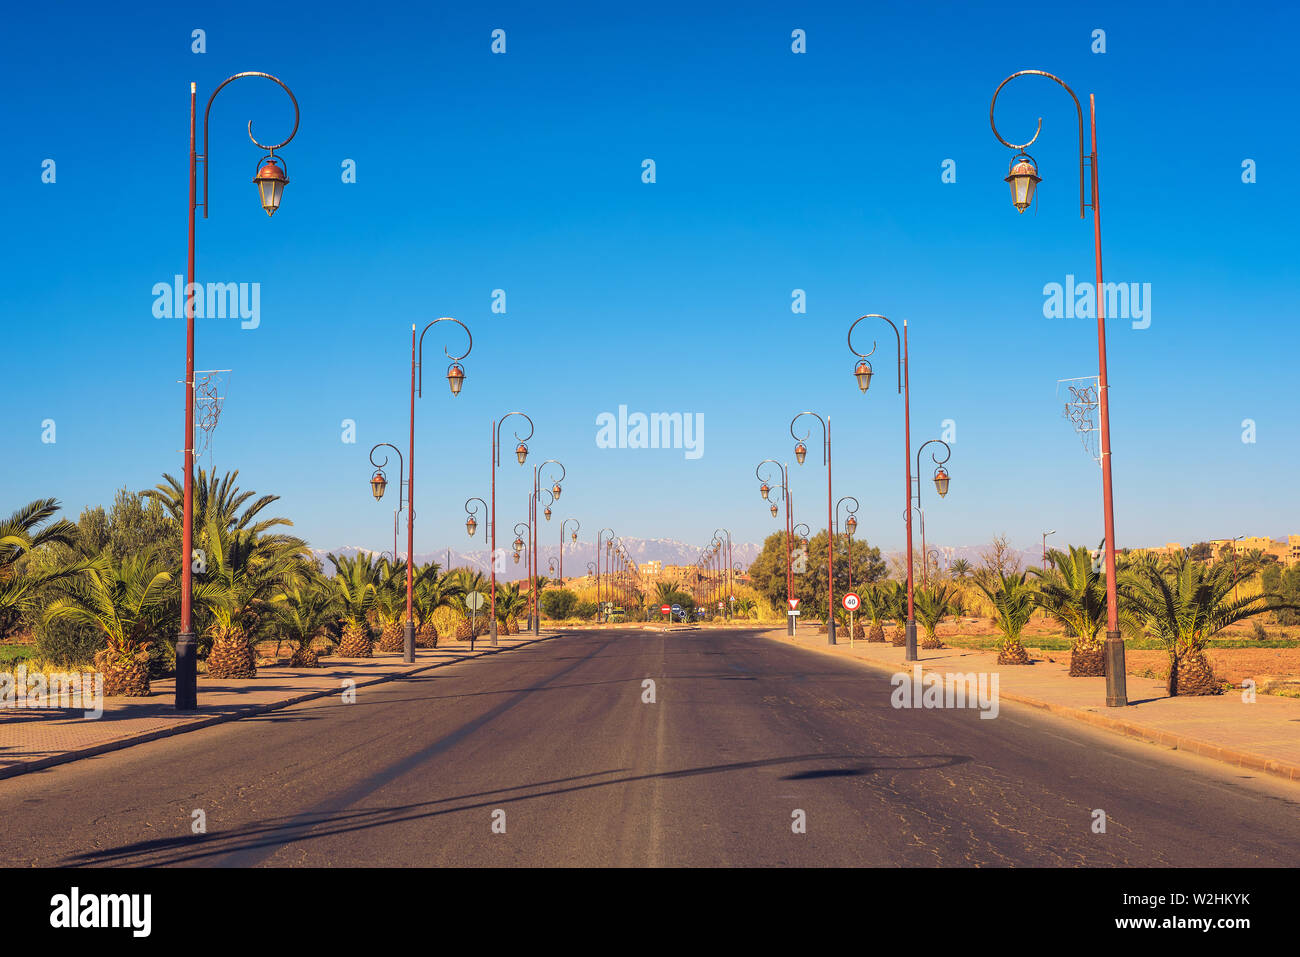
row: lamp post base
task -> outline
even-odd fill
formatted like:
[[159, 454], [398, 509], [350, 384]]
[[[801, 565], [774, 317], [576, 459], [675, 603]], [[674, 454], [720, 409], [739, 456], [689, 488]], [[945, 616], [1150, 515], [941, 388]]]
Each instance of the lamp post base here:
[[828, 621], [827, 629], [828, 637], [828, 645], [837, 645], [836, 634], [836, 623], [833, 615], [830, 615]]
[[914, 619], [909, 619], [906, 623], [905, 638], [906, 642], [905, 651], [905, 660], [911, 662], [918, 661], [917, 644], [916, 624]]
[[404, 644], [403, 661], [407, 664], [411, 664], [415, 662], [415, 632], [412, 620], [407, 619], [404, 626]]
[[1120, 707], [1127, 706], [1125, 659], [1125, 647], [1119, 631], [1112, 632], [1108, 631], [1105, 643], [1106, 707]]
[[193, 632], [183, 632], [178, 634], [176, 648], [175, 691], [174, 708], [178, 711], [197, 711], [197, 646]]
[[497, 623], [494, 618], [490, 623], [489, 629], [490, 635], [490, 643], [492, 647], [498, 647], [498, 640]]
[[795, 637], [795, 615], [787, 615], [787, 637]]

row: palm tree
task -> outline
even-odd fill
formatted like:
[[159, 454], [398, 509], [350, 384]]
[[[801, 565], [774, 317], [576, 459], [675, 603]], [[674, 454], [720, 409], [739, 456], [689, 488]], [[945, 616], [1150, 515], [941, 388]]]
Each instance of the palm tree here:
[[12, 629], [21, 608], [38, 588], [86, 570], [90, 563], [86, 560], [54, 563], [39, 569], [32, 568], [30, 558], [36, 550], [52, 545], [71, 545], [76, 541], [77, 525], [65, 519], [50, 521], [60, 507], [58, 501], [52, 498], [35, 500], [16, 510], [7, 518], [0, 521], [0, 637]]
[[738, 617], [749, 618], [751, 619], [757, 617], [758, 609], [757, 603], [754, 598], [750, 597], [738, 598], [733, 605], [733, 615]]
[[[248, 530], [260, 535], [276, 525], [293, 525], [289, 519], [277, 517], [254, 520], [264, 508], [280, 498], [276, 495], [265, 495], [244, 506], [256, 494], [251, 491], [241, 491], [235, 484], [239, 470], [225, 473], [220, 479], [200, 468], [193, 485], [193, 510], [194, 528], [198, 531], [208, 528], [210, 519], [215, 518], [219, 526], [233, 530]], [[168, 473], [163, 475], [164, 482], [140, 494], [160, 502], [178, 523], [183, 522], [184, 512], [183, 484]]]
[[950, 564], [949, 571], [952, 576], [959, 579], [963, 579], [971, 573], [971, 566], [968, 560], [962, 558], [958, 558]]
[[496, 610], [499, 626], [503, 626], [507, 634], [519, 634], [518, 615], [526, 613], [529, 606], [529, 600], [521, 591], [519, 583], [512, 582], [505, 584], [498, 584], [498, 591], [496, 603]]
[[889, 602], [886, 589], [890, 586], [886, 583], [868, 584], [861, 589], [862, 609], [863, 614], [870, 619], [872, 624], [866, 635], [866, 640], [873, 642], [885, 642], [885, 637], [882, 625], [883, 619], [889, 615]]
[[1226, 627], [1264, 612], [1286, 607], [1280, 596], [1261, 593], [1236, 599], [1230, 597], [1238, 580], [1228, 562], [1207, 566], [1180, 556], [1169, 570], [1162, 572], [1144, 566], [1128, 590], [1128, 601], [1146, 630], [1163, 641], [1169, 654], [1167, 692], [1170, 696], [1218, 694], [1221, 688], [1204, 653], [1209, 639]]
[[439, 566], [435, 563], [422, 568], [414, 584], [413, 605], [416, 627], [416, 647], [436, 649], [439, 636], [433, 618], [436, 611], [443, 607], [455, 607], [458, 599], [463, 603], [463, 592], [459, 577], [452, 573], [438, 575]]
[[892, 580], [880, 584], [880, 609], [883, 615], [895, 622], [895, 627], [890, 639], [891, 645], [897, 647], [906, 646], [907, 588], [903, 580]]
[[212, 622], [209, 630], [213, 640], [207, 659], [207, 674], [214, 678], [251, 678], [256, 676], [256, 645], [274, 610], [275, 599], [286, 585], [304, 578], [307, 572], [305, 545], [301, 540], [283, 535], [260, 533], [251, 528], [229, 528], [217, 514], [211, 513], [203, 539], [207, 554], [203, 582], [213, 589], [213, 599], [205, 603], [211, 610]]
[[367, 658], [373, 657], [373, 640], [368, 617], [375, 603], [379, 581], [377, 568], [368, 554], [359, 553], [351, 558], [331, 554], [327, 556], [336, 569], [331, 581], [337, 609], [345, 625], [337, 650], [340, 657]]
[[937, 635], [937, 627], [949, 612], [954, 592], [949, 584], [936, 583], [929, 586], [914, 590], [914, 607], [916, 620], [921, 623], [924, 633], [920, 648], [929, 649], [943, 648], [943, 644]]
[[[381, 557], [377, 566], [378, 577], [375, 606], [380, 630], [379, 651], [385, 653], [403, 653], [405, 645], [406, 565], [404, 561], [391, 562], [386, 558]], [[414, 582], [412, 599], [414, 605]]]
[[295, 582], [284, 589], [277, 597], [274, 614], [274, 623], [280, 636], [294, 643], [295, 647], [289, 665], [296, 668], [316, 668], [320, 666], [317, 653], [311, 648], [314, 639], [329, 634], [330, 626], [338, 620], [334, 596], [327, 582], [314, 576], [305, 582]]
[[168, 620], [170, 574], [165, 570], [161, 557], [154, 548], [116, 561], [102, 553], [84, 571], [83, 588], [53, 601], [44, 612], [46, 622], [62, 620], [87, 625], [103, 634], [107, 640], [106, 647], [95, 655], [95, 666], [103, 673], [105, 693], [110, 696], [146, 697], [150, 694], [149, 651], [152, 641]]
[[[1087, 547], [1070, 545], [1067, 552], [1057, 549], [1049, 550], [1048, 568], [1031, 568], [1030, 572], [1038, 581], [1035, 603], [1062, 626], [1073, 640], [1069, 669], [1070, 676], [1103, 676], [1105, 672], [1104, 640], [1101, 635], [1108, 622], [1105, 573], [1094, 570], [1091, 556]], [[1130, 568], [1137, 566], [1141, 560], [1134, 560]]]
[[991, 569], [975, 576], [976, 584], [988, 599], [993, 607], [995, 622], [1000, 632], [998, 665], [1023, 665], [1031, 663], [1020, 637], [1035, 609], [1035, 590], [1028, 582], [1028, 575], [1023, 572], [1001, 572]]

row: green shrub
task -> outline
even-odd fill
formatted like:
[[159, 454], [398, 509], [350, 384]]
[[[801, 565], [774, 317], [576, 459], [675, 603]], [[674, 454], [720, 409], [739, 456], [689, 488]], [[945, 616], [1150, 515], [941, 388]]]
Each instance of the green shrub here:
[[587, 601], [578, 603], [573, 610], [574, 617], [583, 620], [591, 620], [597, 615], [597, 605], [593, 602]]
[[577, 594], [567, 589], [542, 591], [540, 599], [542, 613], [547, 617], [554, 620], [566, 619], [572, 617], [579, 604]]

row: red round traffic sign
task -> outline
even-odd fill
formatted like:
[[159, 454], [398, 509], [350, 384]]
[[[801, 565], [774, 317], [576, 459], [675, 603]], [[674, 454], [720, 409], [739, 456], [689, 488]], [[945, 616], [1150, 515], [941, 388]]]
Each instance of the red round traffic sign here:
[[842, 597], [842, 604], [845, 609], [850, 612], [855, 611], [860, 607], [861, 601], [860, 597], [856, 593], [848, 592]]
[[660, 609], [661, 613], [666, 615], [671, 612], [671, 606], [667, 604], [663, 604]]

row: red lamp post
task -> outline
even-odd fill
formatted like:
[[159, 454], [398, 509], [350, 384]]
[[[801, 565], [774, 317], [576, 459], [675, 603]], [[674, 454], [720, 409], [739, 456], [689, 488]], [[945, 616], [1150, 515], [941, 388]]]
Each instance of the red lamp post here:
[[521, 437], [515, 432], [516, 441], [515, 456], [519, 465], [524, 465], [528, 452], [526, 442], [534, 433], [534, 425], [528, 414], [518, 411], [513, 411], [492, 422], [492, 432], [490, 512], [490, 567], [491, 571], [490, 620], [490, 637], [492, 646], [496, 647], [498, 643], [498, 634], [496, 612], [496, 543], [495, 498], [496, 472], [500, 464], [500, 430], [506, 419], [514, 415], [522, 416], [528, 423], [529, 429], [527, 436]]
[[413, 611], [413, 529], [415, 509], [414, 504], [415, 438], [415, 400], [417, 396], [422, 397], [422, 379], [423, 367], [422, 354], [423, 338], [432, 327], [442, 322], [451, 322], [461, 327], [465, 332], [468, 340], [466, 351], [454, 357], [444, 346], [444, 352], [450, 361], [446, 374], [450, 392], [453, 397], [460, 394], [465, 375], [459, 360], [468, 355], [472, 349], [472, 335], [465, 323], [450, 317], [441, 317], [426, 324], [416, 340], [416, 325], [412, 324], [411, 383], [409, 411], [408, 492], [408, 524], [406, 620], [404, 627], [404, 663], [414, 663], [415, 657]]
[[725, 562], [726, 576], [726, 583], [724, 599], [725, 605], [725, 619], [730, 622], [732, 609], [732, 599], [734, 595], [734, 581], [732, 577], [732, 535], [729, 529], [719, 528], [714, 531], [715, 540], [722, 541], [719, 537], [720, 532], [725, 533], [725, 554], [720, 560]]
[[924, 513], [922, 505], [921, 494], [922, 485], [920, 463], [921, 451], [930, 444], [939, 444], [944, 446], [946, 453], [941, 460], [932, 452], [932, 460], [937, 465], [932, 479], [941, 498], [946, 496], [949, 488], [950, 476], [943, 466], [951, 456], [951, 447], [941, 439], [931, 439], [921, 445], [916, 452], [916, 508], [920, 515], [922, 542], [923, 566], [923, 587], [928, 585], [928, 573], [929, 553], [926, 546]]
[[[760, 481], [759, 491], [763, 500], [770, 501], [769, 497], [774, 488], [762, 474], [762, 467], [766, 464], [774, 465], [780, 470], [782, 482], [776, 488], [781, 490], [785, 503], [785, 529], [787, 602], [793, 598], [793, 583], [791, 561], [791, 536], [792, 532], [791, 505], [787, 466], [773, 459], [764, 459], [756, 467], [756, 476]], [[788, 613], [793, 609], [787, 608], [787, 635], [793, 637], [795, 633], [794, 616]], [[774, 518], [779, 511], [774, 503], [771, 506], [771, 513]]]
[[388, 461], [387, 455], [381, 463], [374, 460], [374, 454], [379, 447], [386, 447], [391, 449], [399, 456], [399, 500], [394, 512], [394, 527], [393, 564], [397, 563], [397, 542], [399, 515], [406, 505], [405, 496], [406, 484], [403, 477], [404, 473], [403, 460], [399, 449], [390, 443], [378, 443], [370, 451], [370, 462], [376, 469], [370, 480], [371, 491], [376, 501], [382, 500], [388, 483], [383, 469]]
[[795, 434], [795, 423], [803, 416], [813, 416], [823, 427], [823, 438], [824, 464], [827, 469], [827, 486], [828, 490], [827, 511], [828, 543], [828, 609], [827, 622], [828, 644], [836, 645], [833, 556], [834, 549], [833, 520], [834, 499], [832, 490], [831, 447], [831, 434], [829, 416], [824, 419], [818, 413], [805, 411], [797, 414], [791, 421], [791, 435], [796, 438], [795, 454], [798, 464], [803, 465], [807, 451], [804, 441], [811, 435], [811, 431], [801, 439]]
[[[196, 294], [195, 211], [201, 205], [208, 219], [209, 123], [211, 107], [218, 93], [235, 80], [246, 77], [262, 77], [279, 85], [292, 101], [294, 112], [293, 129], [284, 141], [272, 146], [261, 143], [253, 137], [250, 123], [247, 131], [253, 144], [267, 152], [254, 179], [263, 209], [271, 216], [278, 208], [288, 178], [273, 151], [288, 144], [296, 134], [300, 122], [297, 99], [282, 81], [268, 73], [251, 71], [234, 74], [216, 87], [207, 102], [204, 114], [202, 154], [196, 149], [196, 123], [197, 115], [196, 84], [191, 83], [191, 104], [189, 170], [189, 204], [186, 310], [185, 432], [183, 446], [183, 508], [180, 623], [177, 637], [174, 708], [179, 711], [197, 710], [197, 650], [192, 619], [194, 540], [193, 478], [195, 453], [195, 388], [194, 367]], [[197, 199], [197, 164], [201, 159], [204, 170], [202, 204]]]
[[[540, 493], [550, 493], [552, 503], [559, 499], [562, 489], [560, 483], [565, 480], [566, 472], [565, 467], [557, 460], [551, 459], [543, 462], [534, 467], [534, 478], [533, 489], [530, 499], [530, 519], [532, 523], [531, 545], [533, 552], [532, 566], [534, 577], [537, 573], [538, 565], [537, 551], [539, 535], [538, 534], [537, 516]], [[530, 629], [534, 635], [540, 634], [540, 608], [537, 592], [537, 584], [535, 578], [530, 581], [531, 608], [530, 613]], [[562, 473], [549, 490], [542, 486], [541, 471], [550, 464], [557, 465]], [[546, 520], [550, 521], [552, 512], [548, 504], [545, 509]], [[561, 529], [561, 544], [563, 533]]]
[[[1021, 214], [1032, 203], [1034, 191], [1040, 180], [1036, 165], [1024, 150], [1035, 142], [1042, 129], [1041, 117], [1034, 136], [1022, 145], [1009, 142], [1000, 135], [993, 118], [998, 93], [1015, 78], [1028, 75], [1041, 76], [1054, 81], [1068, 93], [1075, 104], [1079, 137], [1079, 172], [1080, 218], [1085, 218], [1085, 208], [1092, 208], [1096, 289], [1100, 447], [1102, 477], [1107, 601], [1106, 673], [1107, 679], [1106, 705], [1116, 707], [1127, 705], [1124, 643], [1119, 629], [1116, 583], [1116, 540], [1114, 522], [1106, 337], [1100, 225], [1095, 96], [1090, 95], [1091, 152], [1085, 152], [1084, 125], [1081, 104], [1074, 92], [1061, 78], [1040, 70], [1022, 70], [1010, 75], [997, 86], [990, 105], [990, 125], [998, 142], [1018, 152], [1012, 163], [1007, 180], [1011, 187], [1014, 204]], [[1091, 173], [1091, 202], [1087, 202], [1084, 178], [1085, 166]]]
[[874, 341], [870, 352], [862, 354], [852, 346], [852, 331], [863, 319], [874, 318], [886, 321], [895, 333], [898, 350], [898, 391], [904, 398], [905, 480], [905, 506], [907, 569], [907, 607], [905, 661], [917, 661], [917, 650], [914, 605], [914, 580], [910, 427], [910, 366], [907, 335], [908, 323], [904, 319], [902, 336], [893, 321], [880, 314], [867, 314], [854, 321], [848, 331], [848, 347], [859, 359], [854, 368], [854, 374], [860, 391], [864, 394], [868, 391], [873, 373], [869, 358], [877, 348]]
[[[602, 604], [601, 579], [601, 561], [602, 539], [605, 532], [609, 533], [608, 545], [612, 547], [615, 532], [609, 528], [602, 528], [597, 534], [595, 544], [595, 562], [596, 584], [597, 610], [596, 621], [601, 622], [603, 610]], [[608, 590], [608, 581], [605, 586]]]
[[844, 524], [845, 534], [845, 542], [848, 552], [848, 590], [852, 591], [852, 574], [853, 564], [852, 539], [857, 526], [856, 512], [860, 506], [858, 500], [849, 494], [836, 501], [835, 514], [836, 521], [835, 532], [838, 533], [840, 508], [847, 500], [853, 503], [852, 507], [847, 509], [848, 516]]

